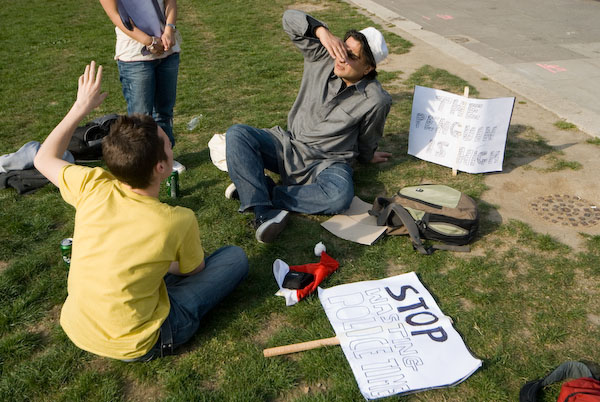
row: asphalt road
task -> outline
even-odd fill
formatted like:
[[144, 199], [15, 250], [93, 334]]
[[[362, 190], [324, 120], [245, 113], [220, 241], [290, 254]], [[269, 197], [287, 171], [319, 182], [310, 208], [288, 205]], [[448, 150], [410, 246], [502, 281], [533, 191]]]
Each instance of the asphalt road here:
[[561, 118], [573, 123], [589, 134], [600, 137], [600, 0], [507, 0], [500, 2], [492, 0], [455, 0], [451, 1], [395, 0], [349, 0], [359, 6], [430, 44], [452, 57], [456, 58], [524, 97], [555, 113]]

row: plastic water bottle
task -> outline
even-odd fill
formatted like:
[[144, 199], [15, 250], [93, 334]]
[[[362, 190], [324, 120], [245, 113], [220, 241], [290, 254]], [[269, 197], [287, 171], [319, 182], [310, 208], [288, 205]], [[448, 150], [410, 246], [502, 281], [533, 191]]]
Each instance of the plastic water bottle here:
[[187, 125], [188, 132], [196, 128], [200, 120], [203, 116], [201, 113], [199, 116], [196, 116], [191, 119]]

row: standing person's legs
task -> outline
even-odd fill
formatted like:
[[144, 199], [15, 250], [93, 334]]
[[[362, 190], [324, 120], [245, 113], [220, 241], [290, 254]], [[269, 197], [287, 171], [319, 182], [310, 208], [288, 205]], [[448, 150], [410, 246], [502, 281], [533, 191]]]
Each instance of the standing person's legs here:
[[165, 58], [158, 60], [155, 69], [155, 88], [153, 116], [158, 125], [163, 129], [169, 138], [172, 146], [176, 145], [173, 132], [173, 111], [176, 99], [176, 92], [180, 57], [179, 53], [175, 53]]
[[272, 204], [276, 208], [307, 214], [335, 214], [346, 210], [350, 205], [354, 196], [353, 173], [352, 169], [348, 164], [342, 163], [336, 163], [320, 172], [314, 183], [303, 185], [281, 186], [276, 186], [273, 190]]
[[167, 273], [165, 280], [170, 301], [171, 307], [168, 318], [173, 338], [173, 345], [176, 347], [188, 341], [198, 330], [202, 317], [237, 287], [240, 282], [248, 275], [248, 258], [242, 249], [236, 246], [226, 246], [219, 249], [206, 258], [204, 270], [191, 276], [178, 276]]
[[229, 176], [235, 185], [240, 199], [240, 212], [259, 206], [272, 207], [269, 186], [264, 174], [264, 169], [279, 173], [276, 149], [276, 138], [267, 131], [245, 125], [237, 124], [228, 129], [226, 135], [226, 159]]
[[122, 91], [127, 104], [127, 114], [137, 113], [151, 115], [154, 107], [155, 87], [154, 61], [125, 62], [117, 61], [120, 78], [122, 85]]

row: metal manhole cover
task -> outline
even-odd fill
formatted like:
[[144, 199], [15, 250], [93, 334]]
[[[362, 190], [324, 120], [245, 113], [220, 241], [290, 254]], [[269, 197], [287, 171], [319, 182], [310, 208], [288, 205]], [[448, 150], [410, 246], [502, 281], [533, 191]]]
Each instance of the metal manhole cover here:
[[600, 208], [591, 202], [576, 196], [564, 195], [549, 195], [538, 197], [530, 203], [530, 207], [533, 211], [537, 212], [539, 216], [548, 221], [566, 226], [579, 227], [589, 227], [600, 223]]

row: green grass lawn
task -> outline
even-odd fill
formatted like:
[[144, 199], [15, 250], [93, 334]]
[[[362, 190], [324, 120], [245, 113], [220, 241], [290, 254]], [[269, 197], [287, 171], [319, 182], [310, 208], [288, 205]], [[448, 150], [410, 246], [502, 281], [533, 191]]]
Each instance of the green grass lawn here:
[[[176, 158], [189, 169], [181, 178], [182, 198], [162, 201], [194, 209], [202, 231], [205, 249], [208, 253], [227, 243], [242, 246], [250, 258], [250, 277], [207, 318], [194, 340], [175, 355], [144, 364], [128, 364], [91, 355], [76, 348], [61, 330], [58, 319], [66, 293], [67, 270], [61, 259], [59, 242], [72, 234], [74, 210], [62, 201], [57, 189], [49, 185], [32, 195], [20, 196], [10, 189], [0, 192], [0, 400], [44, 400], [303, 401], [363, 401], [340, 347], [330, 347], [266, 360], [262, 355], [263, 348], [335, 336], [316, 295], [288, 308], [276, 292], [271, 265], [277, 257], [293, 265], [314, 262], [313, 245], [323, 240], [329, 253], [340, 262], [339, 270], [322, 284], [326, 287], [415, 271], [453, 323], [475, 356], [483, 360], [483, 367], [459, 386], [390, 399], [405, 401], [516, 401], [520, 387], [527, 381], [540, 377], [563, 361], [585, 359], [600, 361], [598, 296], [600, 292], [600, 236], [587, 237], [588, 251], [578, 253], [516, 220], [501, 225], [485, 218], [496, 206], [480, 202], [483, 221], [471, 254], [440, 252], [425, 257], [414, 252], [407, 237], [389, 237], [369, 247], [338, 239], [319, 226], [328, 217], [295, 215], [276, 243], [267, 246], [256, 243], [249, 216], [237, 213], [238, 202], [223, 199], [229, 177], [211, 164], [206, 144], [212, 135], [240, 122], [260, 127], [284, 126], [301, 78], [302, 59], [280, 27], [283, 10], [296, 4], [286, 0], [222, 1], [179, 0], [178, 26], [184, 38], [175, 115]], [[92, 58], [105, 67], [104, 87], [110, 95], [94, 116], [126, 112], [114, 56], [114, 29], [97, 0], [50, 2], [46, 0], [5, 1], [0, 9], [1, 21], [10, 21], [10, 30], [0, 38], [0, 154], [13, 152], [30, 139], [42, 141], [65, 114], [75, 98], [77, 77]], [[378, 195], [390, 194], [407, 185], [429, 182], [448, 184], [478, 199], [485, 190], [484, 175], [451, 174], [450, 170], [406, 155], [413, 84], [440, 88], [461, 94], [465, 81], [442, 70], [444, 66], [425, 66], [405, 81], [398, 72], [382, 72], [379, 78], [394, 100], [381, 148], [394, 152], [394, 159], [384, 165], [360, 167], [355, 174], [356, 194], [369, 203]], [[307, 0], [298, 5], [328, 23], [334, 33], [342, 36], [346, 29], [374, 24], [344, 2]], [[541, 157], [552, 152], [531, 127], [511, 127], [506, 158], [523, 158], [527, 152]], [[411, 44], [388, 32], [386, 37], [392, 53], [410, 52]], [[187, 122], [200, 115], [199, 126], [188, 132]], [[548, 391], [543, 401], [556, 400], [557, 386]], [[555, 163], [553, 170], [576, 167]]]

